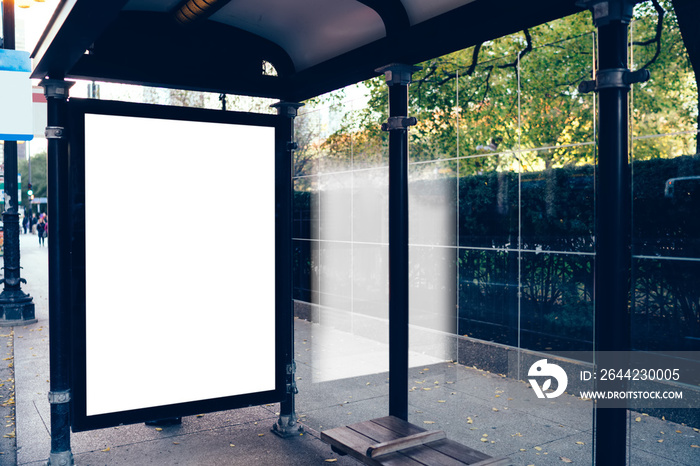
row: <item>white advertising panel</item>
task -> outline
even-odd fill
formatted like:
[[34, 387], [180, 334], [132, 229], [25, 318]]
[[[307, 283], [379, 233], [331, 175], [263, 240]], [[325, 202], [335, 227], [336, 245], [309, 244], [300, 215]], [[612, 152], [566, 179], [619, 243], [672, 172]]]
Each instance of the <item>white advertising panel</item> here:
[[271, 127], [86, 113], [85, 118], [85, 415], [90, 416], [275, 390], [275, 128]]

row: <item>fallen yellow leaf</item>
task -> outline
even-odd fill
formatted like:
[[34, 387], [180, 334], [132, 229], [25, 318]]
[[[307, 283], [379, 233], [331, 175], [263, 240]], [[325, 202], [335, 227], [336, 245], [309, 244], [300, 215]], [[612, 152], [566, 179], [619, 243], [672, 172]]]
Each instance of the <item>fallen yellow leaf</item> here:
[[541, 451], [542, 449], [542, 447], [536, 446], [533, 448], [538, 451]]
[[337, 459], [335, 458], [331, 458], [333, 459], [326, 459], [325, 462], [337, 462]]
[[492, 411], [496, 412], [500, 411], [496, 408], [492, 408]]
[[432, 421], [423, 421], [425, 425], [426, 424], [433, 424], [436, 422]]
[[641, 422], [641, 417], [636, 417], [635, 420], [637, 422]]
[[566, 463], [572, 463], [574, 462], [570, 459], [566, 457], [560, 457], [561, 460]]
[[439, 400], [436, 402], [440, 403], [444, 403], [447, 401], [445, 400]]
[[178, 445], [181, 443], [177, 442], [173, 442], [174, 445]]
[[103, 452], [109, 452], [111, 448], [109, 447], [106, 448], [101, 450]]
[[235, 445], [231, 443], [230, 446], [231, 447], [235, 447]]
[[266, 434], [260, 433], [262, 434], [258, 434], [258, 437], [261, 437], [265, 435]]
[[661, 443], [663, 442], [663, 439], [660, 439], [656, 442]]
[[156, 427], [155, 430], [160, 432], [160, 431], [164, 430], [160, 427]]
[[700, 448], [700, 446], [698, 445], [692, 444], [691, 447], [694, 448]]
[[482, 442], [486, 442], [489, 441], [485, 438], [481, 438], [480, 441]]
[[483, 434], [482, 437], [488, 437], [488, 434]]

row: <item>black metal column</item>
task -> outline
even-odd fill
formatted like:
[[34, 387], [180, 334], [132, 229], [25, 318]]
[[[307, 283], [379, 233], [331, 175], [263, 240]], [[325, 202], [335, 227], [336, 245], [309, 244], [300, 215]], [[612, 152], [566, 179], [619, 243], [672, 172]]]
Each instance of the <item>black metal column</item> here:
[[[0, 279], [0, 283], [4, 284], [3, 290], [0, 294], [0, 326], [26, 325], [37, 322], [35, 315], [35, 306], [31, 296], [23, 292], [21, 288], [21, 283], [26, 283], [26, 279], [20, 278], [20, 230], [18, 204], [18, 182], [17, 141], [4, 141], [4, 193], [7, 204], [2, 215], [4, 240], [4, 278]], [[15, 49], [14, 0], [3, 0], [3, 48], [9, 50]]]
[[[590, 8], [598, 31], [598, 45], [599, 67], [595, 82], [582, 84], [582, 90], [597, 90], [599, 97], [599, 121], [596, 212], [596, 255], [594, 275], [595, 299], [594, 311], [596, 364], [600, 367], [605, 366], [606, 352], [630, 351], [631, 237], [631, 179], [629, 163], [628, 96], [630, 84], [649, 77], [646, 71], [633, 73], [628, 70], [628, 27], [636, 0], [587, 0], [578, 4]], [[595, 464], [600, 465], [626, 465], [627, 439], [627, 410], [623, 408], [608, 408], [604, 401], [595, 406]], [[597, 382], [597, 389], [619, 389], [620, 387], [601, 387], [602, 382]]]
[[276, 197], [278, 204], [278, 236], [277, 253], [279, 259], [282, 263], [278, 272], [278, 292], [284, 301], [277, 304], [284, 310], [285, 318], [289, 319], [290, 332], [283, 340], [278, 342], [283, 348], [286, 371], [285, 377], [286, 393], [285, 399], [280, 403], [280, 414], [278, 420], [273, 426], [272, 431], [282, 437], [298, 436], [303, 430], [302, 426], [297, 421], [295, 405], [295, 396], [298, 392], [295, 379], [296, 367], [294, 359], [294, 313], [292, 297], [293, 281], [293, 246], [292, 233], [294, 153], [296, 149], [296, 143], [294, 137], [294, 120], [297, 115], [298, 109], [304, 104], [289, 102], [280, 102], [271, 106], [277, 109], [279, 115], [290, 120], [282, 133], [277, 136], [276, 152], [286, 154], [282, 158], [282, 179], [277, 181], [278, 190]]
[[415, 118], [408, 118], [408, 86], [411, 81], [412, 73], [420, 68], [403, 64], [392, 64], [376, 70], [384, 73], [389, 90], [389, 121], [382, 125], [382, 129], [389, 132], [389, 414], [404, 420], [408, 420], [409, 318], [409, 257], [408, 232], [408, 126], [415, 123]]
[[[629, 305], [631, 252], [630, 248], [631, 218], [630, 181], [627, 109], [628, 103], [627, 88], [613, 87], [599, 90], [599, 111], [598, 174], [596, 222], [595, 299], [595, 351], [625, 351], [629, 349], [630, 339], [630, 324]], [[596, 411], [596, 465], [623, 465], [626, 461], [626, 409], [599, 407]], [[627, 24], [617, 21], [599, 27], [599, 65], [601, 70], [627, 69]]]
[[48, 112], [46, 134], [48, 145], [48, 209], [51, 227], [49, 238], [49, 306], [50, 368], [50, 390], [48, 395], [51, 411], [51, 450], [48, 466], [65, 466], [74, 464], [70, 446], [70, 347], [71, 330], [69, 317], [70, 309], [70, 229], [71, 217], [69, 193], [69, 177], [68, 146], [66, 138], [67, 104], [69, 89], [74, 83], [56, 79], [45, 79], [40, 84], [45, 90]]

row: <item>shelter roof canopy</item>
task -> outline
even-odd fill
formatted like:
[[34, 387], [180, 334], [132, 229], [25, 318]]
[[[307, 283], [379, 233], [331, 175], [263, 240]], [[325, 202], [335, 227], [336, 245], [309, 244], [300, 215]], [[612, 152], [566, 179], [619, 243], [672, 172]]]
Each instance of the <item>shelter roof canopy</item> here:
[[579, 11], [574, 1], [546, 0], [527, 2], [520, 0], [104, 0], [66, 0], [60, 4], [33, 54], [35, 65], [32, 77], [85, 79], [257, 96], [299, 101], [375, 76], [378, 67], [394, 62], [413, 64]]

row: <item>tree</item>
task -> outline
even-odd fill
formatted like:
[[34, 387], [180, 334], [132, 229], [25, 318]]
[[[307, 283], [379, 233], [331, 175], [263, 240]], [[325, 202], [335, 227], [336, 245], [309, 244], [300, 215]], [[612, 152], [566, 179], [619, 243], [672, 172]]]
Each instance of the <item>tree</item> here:
[[[700, 3], [696, 0], [673, 0], [672, 3], [677, 16], [677, 21], [687, 52], [690, 62], [695, 73], [695, 86], [698, 93], [697, 105], [700, 107], [700, 29], [697, 27], [700, 22]], [[698, 117], [697, 124], [697, 130], [700, 131], [700, 117]], [[695, 152], [700, 152], [697, 147]]]
[[[526, 171], [536, 171], [569, 164], [593, 163], [594, 150], [575, 144], [594, 141], [595, 114], [593, 94], [583, 95], [576, 90], [579, 82], [592, 79], [594, 67], [595, 31], [590, 12], [586, 11], [424, 62], [411, 87], [411, 115], [418, 117], [418, 124], [409, 131], [411, 160], [416, 161], [461, 158], [443, 170], [465, 174], [513, 168], [519, 165]], [[689, 0], [653, 0], [637, 6], [632, 28], [634, 69], [647, 68], [653, 73], [651, 81], [633, 86], [633, 135], [684, 132], [694, 129], [698, 118], [698, 87], [688, 57], [700, 52], [697, 42], [700, 35], [695, 29], [681, 37], [683, 23], [672, 7], [683, 3], [685, 20], [698, 13], [698, 2]], [[386, 138], [377, 128], [386, 117], [387, 91], [382, 79], [366, 81], [370, 97], [368, 109], [351, 124], [345, 125], [323, 143], [338, 157], [351, 152], [348, 146], [358, 140], [374, 140], [377, 147]], [[660, 138], [635, 145], [635, 156], [641, 159], [676, 156], [694, 151], [688, 136], [679, 138]], [[686, 51], [683, 40], [687, 35], [697, 43]], [[490, 153], [501, 153], [501, 157], [477, 157]], [[553, 148], [528, 152], [522, 149]]]
[[[651, 80], [632, 87], [632, 126], [633, 136], [690, 132], [695, 131], [697, 126], [698, 90], [688, 51], [680, 26], [682, 15], [678, 14], [669, 0], [655, 0], [638, 5], [635, 11], [635, 20], [631, 30], [634, 46], [631, 51], [636, 68], [647, 68], [651, 73]], [[635, 160], [654, 158], [674, 157], [696, 152], [695, 136], [687, 135], [639, 140], [633, 146]]]
[[[31, 157], [31, 177], [32, 189], [35, 197], [47, 197], [47, 156], [46, 152], [41, 152]], [[18, 171], [21, 175], [23, 181], [22, 186], [22, 204], [28, 213], [31, 208], [31, 202], [27, 193], [27, 189], [30, 178], [29, 175], [29, 162], [26, 160], [18, 160]]]

